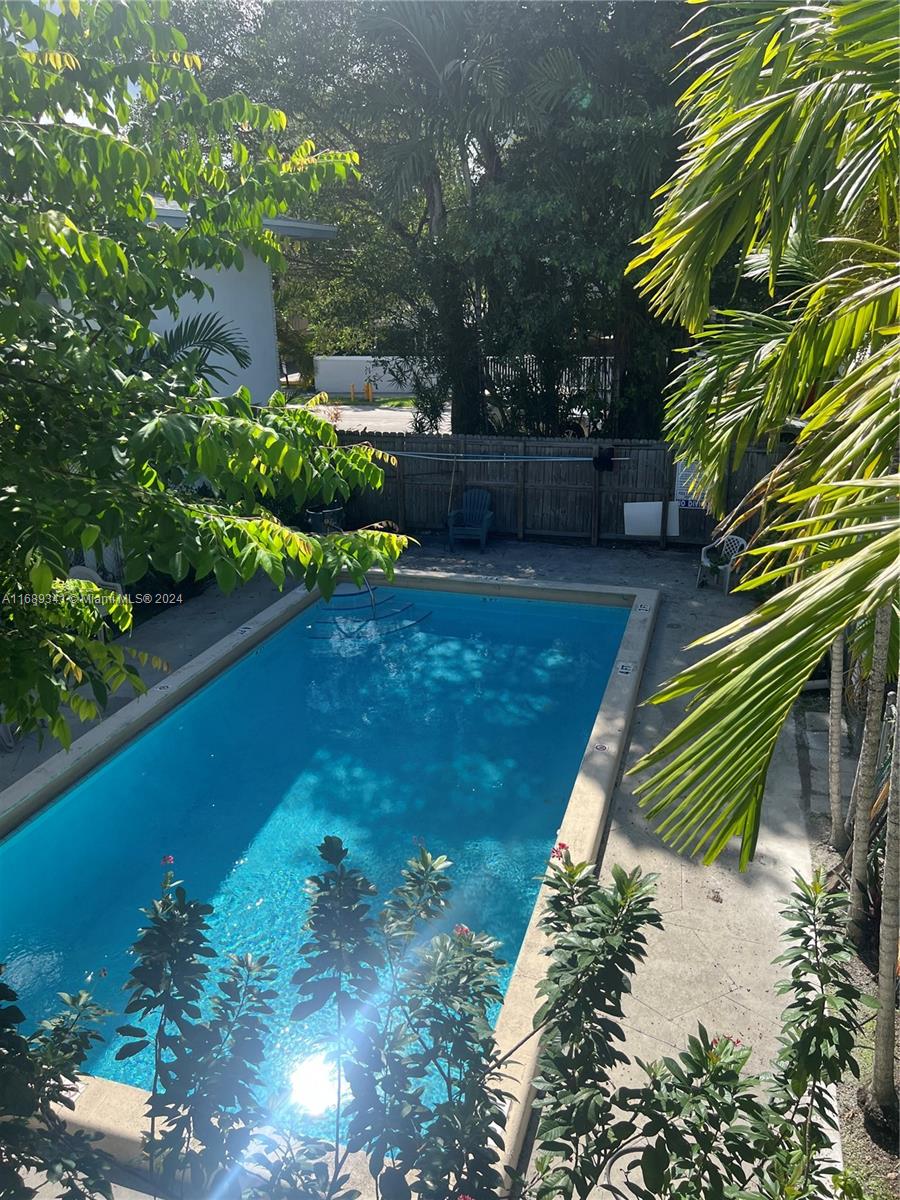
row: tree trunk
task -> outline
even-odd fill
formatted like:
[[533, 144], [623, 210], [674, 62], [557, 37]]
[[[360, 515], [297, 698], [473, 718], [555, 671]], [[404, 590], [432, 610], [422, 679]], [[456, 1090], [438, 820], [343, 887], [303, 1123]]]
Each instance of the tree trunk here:
[[467, 317], [466, 280], [454, 262], [437, 252], [429, 265], [431, 287], [429, 289], [435, 308], [438, 326], [435, 337], [438, 356], [444, 365], [451, 398], [451, 429], [454, 434], [472, 434], [481, 432], [483, 427], [483, 404], [480, 343], [477, 330]]
[[880, 1005], [876, 1019], [872, 1095], [876, 1104], [885, 1111], [897, 1106], [894, 1050], [895, 1042], [898, 941], [900, 937], [900, 730], [895, 723], [887, 813], [879, 951], [878, 996]]
[[857, 946], [861, 943], [866, 912], [867, 865], [871, 810], [874, 798], [877, 769], [877, 759], [887, 670], [891, 619], [891, 603], [881, 605], [876, 615], [871, 670], [869, 675], [864, 726], [854, 792], [856, 812], [854, 822], [850, 893], [850, 937]]
[[830, 843], [839, 853], [843, 853], [850, 844], [844, 826], [843, 802], [841, 782], [842, 722], [842, 709], [845, 636], [842, 632], [835, 640], [831, 649], [829, 723], [829, 740], [828, 745], [829, 759], [828, 772], [831, 821]]
[[424, 182], [423, 188], [425, 193], [427, 217], [429, 232], [432, 240], [437, 240], [443, 231], [446, 221], [446, 210], [444, 202], [442, 180], [439, 172], [436, 168]]
[[456, 343], [457, 355], [450, 372], [451, 382], [451, 429], [453, 433], [473, 434], [483, 431], [483, 400], [481, 394], [481, 380], [477, 342], [471, 331], [463, 327], [460, 338]]

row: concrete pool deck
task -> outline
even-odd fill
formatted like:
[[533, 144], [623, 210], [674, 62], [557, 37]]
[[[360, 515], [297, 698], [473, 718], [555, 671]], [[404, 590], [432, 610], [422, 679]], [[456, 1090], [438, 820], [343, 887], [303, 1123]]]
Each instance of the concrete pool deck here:
[[[757, 860], [743, 876], [737, 869], [737, 854], [728, 853], [711, 869], [681, 858], [661, 844], [635, 805], [632, 780], [625, 778], [616, 789], [602, 862], [605, 875], [613, 863], [660, 873], [658, 895], [666, 929], [651, 934], [649, 959], [639, 970], [626, 1007], [625, 1050], [631, 1058], [654, 1059], [678, 1049], [700, 1021], [713, 1033], [727, 1033], [753, 1045], [752, 1068], [765, 1066], [776, 1051], [782, 1001], [773, 991], [778, 972], [769, 964], [781, 948], [779, 910], [796, 871], [808, 875], [811, 869], [802, 799], [802, 786], [792, 727], [788, 728], [773, 761]], [[697, 652], [684, 652], [682, 646], [751, 607], [747, 599], [710, 588], [695, 590], [696, 553], [631, 546], [600, 549], [497, 541], [482, 556], [475, 552], [448, 554], [438, 544], [414, 548], [403, 560], [407, 569], [511, 578], [550, 584], [561, 580], [626, 589], [653, 587], [661, 592], [661, 603], [640, 693], [643, 700]], [[184, 665], [278, 598], [275, 589], [265, 582], [252, 584], [226, 598], [213, 589], [144, 623], [132, 636], [133, 646], [161, 656], [174, 668]], [[626, 768], [675, 723], [676, 706], [638, 708], [632, 726]], [[0, 789], [10, 785], [55, 752], [56, 747], [26, 737], [12, 754], [0, 756]], [[117, 710], [131, 697], [127, 693], [113, 701]], [[160, 676], [147, 672], [149, 683]]]

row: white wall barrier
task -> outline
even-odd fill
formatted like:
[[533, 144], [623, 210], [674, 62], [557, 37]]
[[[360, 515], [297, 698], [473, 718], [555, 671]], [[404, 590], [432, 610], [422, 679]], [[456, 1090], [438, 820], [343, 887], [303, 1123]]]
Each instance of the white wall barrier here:
[[388, 357], [377, 360], [372, 356], [341, 355], [337, 356], [314, 356], [315, 387], [317, 391], [324, 391], [332, 395], [349, 395], [352, 385], [358, 397], [362, 398], [366, 384], [371, 382], [373, 394], [384, 396], [412, 395], [411, 382], [398, 382], [390, 371], [380, 364], [394, 365], [402, 378], [403, 359]]

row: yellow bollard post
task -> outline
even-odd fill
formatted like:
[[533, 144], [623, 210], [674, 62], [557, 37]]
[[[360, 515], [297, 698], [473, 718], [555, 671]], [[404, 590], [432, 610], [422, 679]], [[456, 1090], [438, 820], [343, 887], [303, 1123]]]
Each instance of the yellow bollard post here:
[[356, 391], [355, 384], [351, 383], [350, 388], [350, 398], [351, 404], [355, 402], [356, 396]]
[[367, 382], [365, 386], [365, 392], [367, 402], [372, 402], [373, 398], [373, 388], [371, 382]]

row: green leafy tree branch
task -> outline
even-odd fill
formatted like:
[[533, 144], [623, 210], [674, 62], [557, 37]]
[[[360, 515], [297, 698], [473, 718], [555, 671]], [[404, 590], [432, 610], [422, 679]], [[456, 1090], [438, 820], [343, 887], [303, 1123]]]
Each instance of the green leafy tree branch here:
[[[281, 523], [268, 506], [286, 497], [298, 505], [382, 484], [376, 453], [369, 447], [339, 448], [332, 428], [312, 413], [263, 396], [214, 397], [197, 354], [179, 352], [150, 330], [154, 315], [206, 290], [193, 272], [199, 267], [240, 267], [249, 252], [275, 267], [283, 261], [281, 246], [262, 221], [302, 205], [325, 184], [348, 180], [358, 171], [354, 152], [316, 152], [309, 141], [283, 152], [284, 113], [236, 94], [208, 100], [200, 84], [200, 61], [170, 22], [167, 3], [17, 1], [0, 5], [0, 153], [5, 164], [0, 223], [0, 460], [0, 594], [3, 600], [0, 646], [0, 717], [23, 731], [44, 726], [66, 745], [71, 737], [67, 716], [91, 717], [125, 681], [140, 689], [140, 672], [121, 647], [101, 637], [106, 627], [125, 631], [132, 621], [128, 604], [103, 598], [103, 614], [78, 606], [93, 599], [65, 582], [72, 553], [117, 543], [123, 548], [128, 583], [152, 569], [176, 580], [213, 575], [225, 591], [263, 571], [279, 586], [292, 576], [329, 593], [340, 570], [359, 578], [373, 565], [391, 570], [404, 540], [375, 530], [320, 540]], [[157, 219], [160, 201], [181, 206], [187, 217], [179, 229]]]

